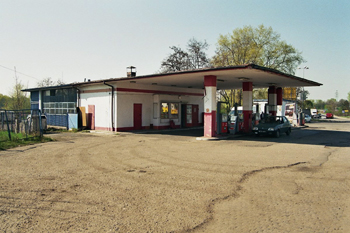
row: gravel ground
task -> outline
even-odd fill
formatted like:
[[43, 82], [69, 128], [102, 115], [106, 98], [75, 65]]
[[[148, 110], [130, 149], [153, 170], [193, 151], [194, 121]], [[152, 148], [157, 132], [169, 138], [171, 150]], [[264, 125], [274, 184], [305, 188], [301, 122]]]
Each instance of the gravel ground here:
[[[308, 128], [292, 132], [290, 139], [284, 135], [277, 139], [268, 138], [248, 139], [244, 137], [220, 141], [198, 141], [192, 136], [181, 136], [154, 134], [145, 134], [63, 133], [49, 135], [57, 141], [0, 151], [0, 232], [7, 232], [350, 232], [350, 162], [349, 158], [350, 150], [349, 124], [314, 123]], [[334, 142], [329, 144], [327, 134], [330, 130], [343, 131], [340, 138], [332, 133]], [[302, 136], [307, 135], [319, 135], [316, 139]]]

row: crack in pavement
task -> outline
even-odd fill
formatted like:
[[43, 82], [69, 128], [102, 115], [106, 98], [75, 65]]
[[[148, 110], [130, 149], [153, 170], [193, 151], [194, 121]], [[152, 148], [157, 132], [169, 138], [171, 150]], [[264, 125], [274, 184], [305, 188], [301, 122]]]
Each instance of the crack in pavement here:
[[[308, 163], [306, 162], [298, 162], [296, 163], [291, 164], [284, 166], [279, 166], [267, 167], [260, 169], [254, 170], [244, 173], [238, 182], [238, 184], [236, 188], [233, 193], [230, 194], [223, 197], [219, 197], [211, 200], [211, 202], [208, 206], [207, 209], [207, 213], [211, 214], [210, 215], [210, 216], [206, 218], [203, 222], [194, 227], [190, 229], [185, 230], [184, 232], [193, 232], [202, 228], [207, 224], [214, 219], [213, 215], [213, 211], [215, 204], [228, 199], [231, 198], [237, 198], [241, 196], [238, 192], [242, 190], [243, 188], [241, 184], [242, 184], [246, 181], [252, 176], [260, 172], [277, 169], [283, 169], [288, 168], [302, 164]], [[327, 158], [330, 156], [328, 154]]]

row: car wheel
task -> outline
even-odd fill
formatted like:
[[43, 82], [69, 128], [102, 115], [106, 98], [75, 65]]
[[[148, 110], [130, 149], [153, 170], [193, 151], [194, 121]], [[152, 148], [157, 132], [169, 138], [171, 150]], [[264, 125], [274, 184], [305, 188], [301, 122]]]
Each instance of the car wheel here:
[[286, 135], [288, 135], [289, 136], [291, 132], [291, 128], [290, 128], [286, 131]]
[[278, 138], [280, 137], [280, 130], [277, 130], [275, 133], [275, 137]]

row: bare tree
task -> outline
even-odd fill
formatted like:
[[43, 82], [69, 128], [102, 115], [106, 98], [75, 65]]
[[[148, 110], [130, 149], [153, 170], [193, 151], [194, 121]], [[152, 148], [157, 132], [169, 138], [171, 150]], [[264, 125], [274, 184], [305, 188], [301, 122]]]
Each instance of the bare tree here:
[[42, 80], [38, 82], [37, 83], [37, 87], [46, 87], [50, 86], [63, 85], [66, 83], [62, 82], [64, 81], [58, 80], [56, 82], [51, 79], [53, 78], [49, 77], [46, 77], [48, 78], [45, 78]]
[[204, 51], [207, 50], [209, 46], [206, 41], [202, 42], [193, 38], [189, 40], [187, 46], [187, 50], [183, 50], [180, 47], [174, 46], [169, 47], [174, 51], [169, 55], [161, 62], [161, 66], [160, 71], [162, 73], [167, 73], [179, 71], [196, 69], [208, 67], [210, 63], [209, 64], [209, 59]]
[[209, 67], [209, 59], [204, 51], [207, 50], [209, 46], [206, 41], [202, 42], [197, 40], [193, 38], [189, 40], [187, 47], [188, 52], [189, 56], [191, 69], [198, 69], [202, 68]]

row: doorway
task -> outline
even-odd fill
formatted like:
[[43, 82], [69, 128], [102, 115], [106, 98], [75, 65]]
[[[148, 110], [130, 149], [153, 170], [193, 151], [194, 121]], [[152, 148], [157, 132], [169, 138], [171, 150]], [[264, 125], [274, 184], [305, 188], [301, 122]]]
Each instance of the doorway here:
[[196, 127], [197, 126], [199, 125], [199, 120], [198, 122], [199, 115], [198, 110], [199, 112], [199, 105], [192, 105], [192, 126]]
[[199, 105], [186, 104], [182, 104], [184, 105], [181, 105], [181, 126], [182, 128], [189, 127], [194, 127], [199, 125]]
[[134, 130], [141, 130], [142, 128], [142, 104], [134, 104], [133, 113], [134, 113], [134, 117], [133, 121], [134, 125]]

